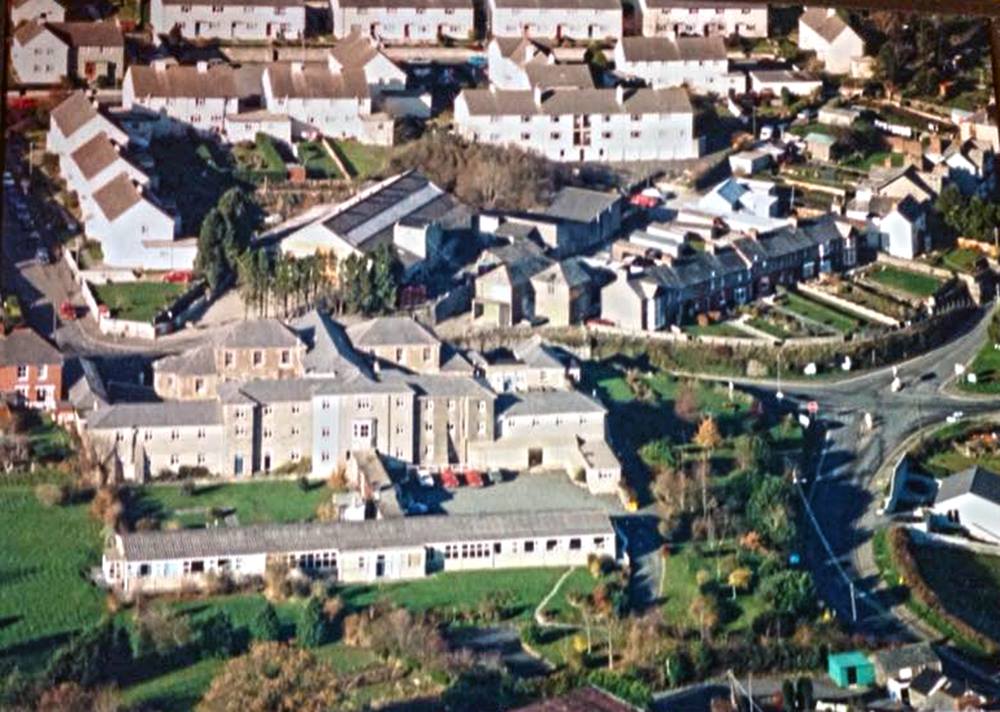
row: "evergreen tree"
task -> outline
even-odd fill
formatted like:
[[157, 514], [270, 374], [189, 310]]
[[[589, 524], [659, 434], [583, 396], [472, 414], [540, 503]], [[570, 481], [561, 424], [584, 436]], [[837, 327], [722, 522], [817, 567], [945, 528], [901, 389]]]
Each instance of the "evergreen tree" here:
[[300, 616], [296, 632], [299, 645], [308, 648], [316, 648], [324, 643], [326, 631], [326, 625], [320, 600], [314, 596], [309, 599]]
[[239, 653], [240, 647], [236, 630], [229, 616], [223, 611], [219, 611], [205, 619], [199, 630], [200, 640], [200, 647], [205, 655], [219, 659], [227, 659]]
[[281, 636], [281, 626], [274, 607], [270, 602], [266, 602], [264, 607], [260, 610], [251, 623], [251, 633], [254, 639], [261, 642], [278, 641]]

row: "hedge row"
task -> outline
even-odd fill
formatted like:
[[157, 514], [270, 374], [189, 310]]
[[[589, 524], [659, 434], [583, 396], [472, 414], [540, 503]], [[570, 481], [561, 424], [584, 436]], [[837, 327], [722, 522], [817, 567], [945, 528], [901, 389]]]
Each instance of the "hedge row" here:
[[914, 543], [908, 530], [904, 527], [894, 527], [888, 533], [888, 541], [892, 557], [901, 576], [912, 594], [918, 602], [932, 611], [963, 637], [972, 642], [990, 656], [996, 655], [1000, 650], [1000, 646], [992, 639], [949, 612], [934, 590], [930, 587], [923, 577], [913, 552]]

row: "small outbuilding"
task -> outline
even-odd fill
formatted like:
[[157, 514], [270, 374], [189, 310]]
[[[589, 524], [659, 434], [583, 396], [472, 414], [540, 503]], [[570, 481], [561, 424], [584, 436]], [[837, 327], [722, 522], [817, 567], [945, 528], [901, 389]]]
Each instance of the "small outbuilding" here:
[[827, 134], [814, 132], [809, 134], [805, 137], [806, 147], [808, 152], [813, 159], [830, 162], [833, 158], [834, 147], [836, 143], [836, 138]]
[[875, 672], [874, 665], [863, 652], [855, 650], [841, 653], [830, 654], [828, 658], [828, 674], [835, 684], [840, 688], [869, 686], [875, 684]]

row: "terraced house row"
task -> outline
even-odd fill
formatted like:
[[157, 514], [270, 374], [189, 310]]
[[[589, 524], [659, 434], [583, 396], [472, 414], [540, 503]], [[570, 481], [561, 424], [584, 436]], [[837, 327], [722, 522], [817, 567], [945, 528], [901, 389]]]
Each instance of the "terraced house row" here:
[[344, 328], [315, 311], [287, 325], [272, 319], [239, 322], [207, 345], [154, 363], [155, 402], [122, 402], [102, 406], [85, 415], [85, 431], [98, 448], [116, 463], [124, 480], [143, 481], [185, 468], [204, 468], [204, 473], [238, 478], [293, 465], [324, 478], [362, 452], [377, 452], [391, 466], [413, 465], [439, 467], [451, 464], [505, 468], [555, 467], [581, 478], [592, 492], [617, 492], [621, 467], [605, 441], [605, 410], [600, 404], [550, 374], [553, 359], [521, 363], [520, 375], [505, 382], [541, 386], [529, 392], [496, 392], [488, 385], [489, 359], [475, 354], [476, 367], [462, 354], [439, 342], [429, 330], [409, 318], [382, 318]]

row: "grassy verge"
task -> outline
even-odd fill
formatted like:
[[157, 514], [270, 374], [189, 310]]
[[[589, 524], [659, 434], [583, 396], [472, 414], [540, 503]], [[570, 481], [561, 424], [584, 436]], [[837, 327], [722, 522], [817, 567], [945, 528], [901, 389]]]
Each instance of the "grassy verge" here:
[[959, 387], [963, 390], [976, 393], [989, 394], [1000, 394], [1000, 350], [996, 349], [992, 340], [988, 339], [971, 364], [970, 371], [976, 375], [977, 383], [969, 383], [964, 379], [959, 380]]
[[90, 568], [100, 564], [100, 526], [89, 517], [87, 504], [45, 507], [39, 503], [31, 487], [5, 486], [0, 489], [0, 634], [0, 660], [9, 657], [23, 668], [33, 668], [42, 663], [47, 655], [71, 635], [101, 617], [104, 601], [99, 591], [85, 579]]
[[318, 141], [304, 141], [297, 145], [299, 159], [305, 168], [310, 178], [329, 179], [335, 179], [343, 177], [334, 161]]
[[918, 297], [924, 298], [934, 295], [942, 285], [940, 280], [932, 276], [889, 266], [883, 266], [870, 271], [867, 275], [872, 281], [893, 289], [899, 290]]
[[102, 285], [92, 285], [94, 295], [98, 302], [107, 306], [113, 318], [143, 322], [149, 322], [184, 292], [185, 285], [163, 282], [132, 282], [130, 283], [110, 283]]
[[730, 324], [725, 322], [717, 322], [704, 325], [691, 325], [683, 327], [684, 332], [692, 335], [701, 336], [716, 336], [732, 338], [752, 338], [749, 334]]
[[955, 247], [943, 252], [939, 257], [942, 266], [953, 271], [967, 273], [972, 273], [978, 260], [982, 258], [982, 254], [975, 250]]

